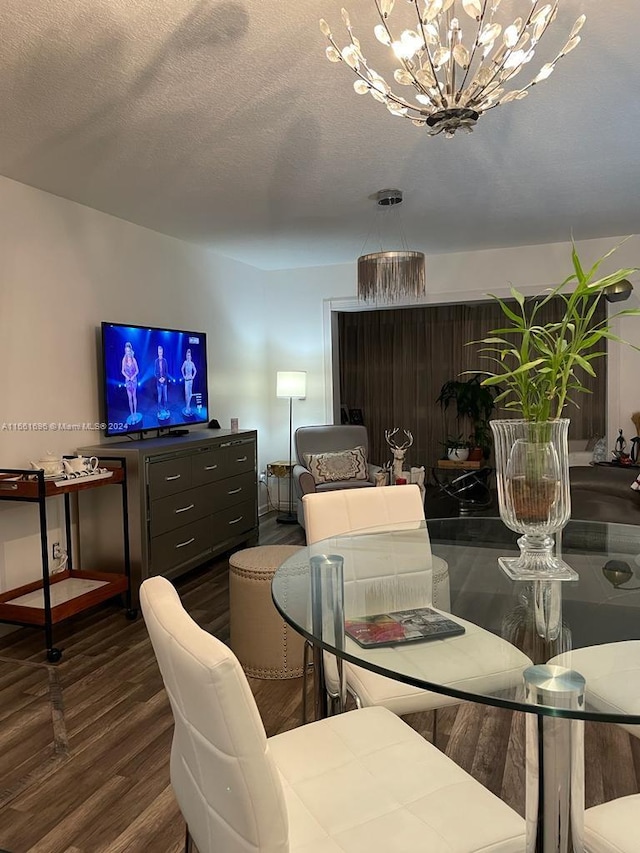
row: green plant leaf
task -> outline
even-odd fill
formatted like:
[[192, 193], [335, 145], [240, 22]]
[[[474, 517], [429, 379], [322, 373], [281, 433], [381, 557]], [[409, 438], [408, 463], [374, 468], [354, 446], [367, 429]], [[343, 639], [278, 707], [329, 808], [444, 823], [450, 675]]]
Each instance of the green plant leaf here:
[[[606, 355], [606, 341], [628, 344], [611, 330], [611, 322], [618, 316], [640, 316], [640, 309], [626, 309], [603, 320], [594, 320], [604, 289], [637, 272], [637, 268], [623, 268], [593, 282], [601, 263], [612, 254], [616, 247], [605, 254], [586, 272], [573, 242], [571, 255], [573, 272], [541, 298], [526, 299], [514, 286], [509, 289], [520, 310], [521, 316], [502, 299], [493, 295], [508, 323], [504, 327], [492, 329], [481, 343], [480, 357], [487, 360], [494, 369], [482, 372], [482, 385], [500, 390], [494, 401], [505, 408], [518, 411], [528, 420], [541, 420], [560, 416], [565, 405], [577, 405], [571, 394], [590, 393], [575, 372], [595, 377], [594, 361]], [[539, 319], [541, 308], [554, 298], [560, 299], [565, 312], [562, 320], [542, 324]]]
[[513, 287], [511, 287], [510, 290], [512, 296], [520, 306], [522, 308], [523, 308], [525, 301], [524, 295]]
[[491, 297], [495, 299], [500, 306], [504, 314], [515, 323], [520, 325], [521, 319], [516, 313], [512, 311], [506, 303], [500, 298], [494, 294], [490, 294]]
[[588, 360], [577, 354], [574, 357], [576, 361], [587, 373], [593, 377], [597, 376], [596, 375], [595, 371], [591, 365]]
[[572, 248], [572, 260], [574, 268], [576, 275], [579, 281], [584, 280], [585, 276], [576, 250], [575, 243], [573, 243]]
[[596, 261], [589, 272], [588, 277], [589, 280], [594, 276], [600, 266], [603, 262], [614, 254], [626, 241], [630, 239], [631, 235], [625, 237], [622, 241], [613, 247]]
[[637, 272], [637, 268], [620, 269], [618, 271], [589, 284], [589, 288], [591, 291], [604, 289], [625, 279]]

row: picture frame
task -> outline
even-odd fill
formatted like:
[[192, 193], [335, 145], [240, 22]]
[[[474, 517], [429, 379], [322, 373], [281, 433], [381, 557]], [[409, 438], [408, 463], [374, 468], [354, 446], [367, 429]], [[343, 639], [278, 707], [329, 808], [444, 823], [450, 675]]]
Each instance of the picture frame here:
[[349, 408], [349, 423], [355, 425], [363, 425], [363, 414], [361, 409], [357, 408]]

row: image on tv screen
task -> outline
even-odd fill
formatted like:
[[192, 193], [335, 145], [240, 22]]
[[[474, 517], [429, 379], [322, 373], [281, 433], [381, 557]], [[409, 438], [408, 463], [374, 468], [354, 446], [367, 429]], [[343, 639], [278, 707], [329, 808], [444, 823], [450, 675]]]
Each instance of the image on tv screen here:
[[106, 435], [116, 435], [122, 433], [202, 423], [208, 421], [206, 338], [204, 333], [102, 323], [102, 332]]

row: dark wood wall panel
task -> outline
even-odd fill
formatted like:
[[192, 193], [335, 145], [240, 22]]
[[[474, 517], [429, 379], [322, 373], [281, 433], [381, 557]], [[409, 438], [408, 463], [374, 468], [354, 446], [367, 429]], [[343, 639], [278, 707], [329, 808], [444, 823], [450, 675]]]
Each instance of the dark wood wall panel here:
[[[414, 444], [407, 456], [408, 465], [428, 465], [444, 454], [443, 444], [448, 434], [456, 435], [461, 431], [450, 408], [446, 418], [435, 401], [443, 383], [469, 370], [482, 370], [487, 363], [479, 355], [477, 345], [466, 345], [470, 341], [477, 341], [504, 323], [502, 312], [496, 302], [483, 302], [355, 312], [340, 312], [338, 318], [339, 344], [340, 404], [362, 410], [364, 423], [368, 427], [371, 461], [381, 464], [391, 457], [384, 439], [384, 429], [396, 426], [410, 430], [414, 437]], [[570, 439], [586, 439], [605, 434], [606, 412], [606, 357], [596, 363], [598, 375], [596, 381], [584, 376], [583, 380], [593, 393], [579, 395], [579, 409], [571, 405], [566, 412], [571, 419]], [[541, 323], [561, 318], [562, 302], [548, 304], [540, 313]], [[605, 305], [598, 305], [598, 311], [605, 317]], [[509, 416], [508, 412], [500, 411], [498, 416]]]

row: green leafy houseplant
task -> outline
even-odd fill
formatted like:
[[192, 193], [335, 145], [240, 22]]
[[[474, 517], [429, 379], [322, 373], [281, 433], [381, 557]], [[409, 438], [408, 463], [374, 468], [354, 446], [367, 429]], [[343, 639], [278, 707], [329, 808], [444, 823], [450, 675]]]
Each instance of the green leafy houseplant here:
[[443, 442], [441, 442], [442, 446], [447, 450], [452, 449], [469, 449], [469, 441], [463, 439], [462, 434], [461, 434], [456, 437], [450, 436]]
[[495, 400], [501, 389], [497, 387], [484, 387], [481, 381], [481, 376], [477, 374], [465, 381], [457, 380], [450, 380], [443, 384], [436, 402], [438, 402], [445, 413], [450, 405], [455, 403], [456, 411], [456, 417], [459, 423], [467, 419], [471, 429], [468, 442], [465, 446], [481, 448], [483, 455], [488, 457], [491, 447], [491, 435], [488, 423], [489, 419], [495, 408]]
[[[593, 362], [606, 354], [599, 347], [604, 339], [625, 343], [611, 331], [611, 321], [618, 317], [640, 314], [640, 309], [625, 309], [598, 322], [593, 322], [596, 308], [606, 288], [619, 282], [636, 272], [637, 268], [620, 269], [609, 275], [596, 279], [600, 266], [618, 247], [614, 248], [598, 259], [587, 272], [583, 268], [574, 245], [572, 251], [573, 273], [545, 296], [528, 300], [513, 287], [510, 291], [520, 311], [512, 309], [503, 299], [491, 294], [500, 306], [510, 325], [490, 331], [489, 336], [478, 342], [484, 345], [481, 352], [495, 364], [494, 370], [483, 371], [482, 385], [487, 388], [499, 385], [505, 387], [495, 398], [496, 403], [504, 401], [504, 408], [517, 410], [526, 421], [544, 422], [561, 417], [567, 402], [577, 405], [571, 395], [575, 392], [588, 392], [580, 378], [582, 372], [595, 377]], [[565, 310], [563, 320], [542, 325], [536, 321], [541, 308], [554, 298], [562, 299]], [[575, 285], [571, 291], [564, 292], [569, 285]]]

